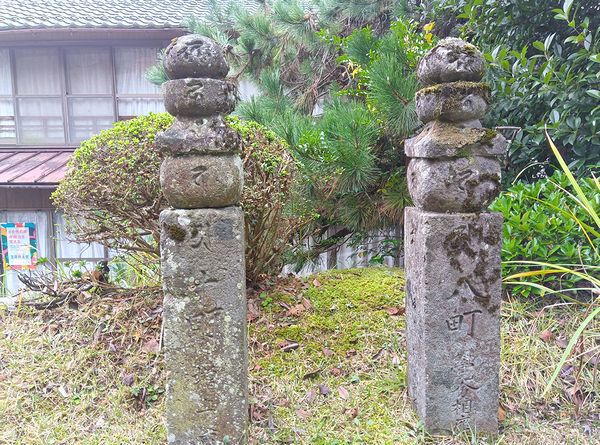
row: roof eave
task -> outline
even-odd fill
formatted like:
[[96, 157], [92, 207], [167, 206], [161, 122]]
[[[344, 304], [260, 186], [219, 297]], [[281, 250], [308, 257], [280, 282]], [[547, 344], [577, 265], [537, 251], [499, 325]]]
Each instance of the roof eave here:
[[85, 28], [36, 28], [20, 29], [0, 30], [0, 43], [8, 43], [17, 45], [22, 43], [35, 41], [46, 42], [69, 41], [87, 41], [110, 40], [144, 40], [151, 39], [155, 40], [170, 39], [185, 34], [186, 30], [182, 27], [130, 28], [104, 27]]

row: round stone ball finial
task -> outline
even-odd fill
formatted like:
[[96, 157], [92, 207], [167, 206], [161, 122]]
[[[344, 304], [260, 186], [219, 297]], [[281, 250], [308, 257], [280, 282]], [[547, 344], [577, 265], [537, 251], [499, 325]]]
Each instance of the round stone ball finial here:
[[443, 83], [459, 81], [469, 81], [476, 82], [480, 81], [485, 73], [485, 61], [483, 55], [475, 46], [457, 38], [447, 38], [442, 40], [422, 58], [417, 68], [417, 78], [425, 86]]
[[170, 79], [194, 78], [210, 78], [221, 79], [225, 78], [229, 70], [229, 68], [220, 45], [212, 39], [203, 36], [191, 34], [176, 38], [166, 49], [163, 62], [164, 68], [167, 74]]

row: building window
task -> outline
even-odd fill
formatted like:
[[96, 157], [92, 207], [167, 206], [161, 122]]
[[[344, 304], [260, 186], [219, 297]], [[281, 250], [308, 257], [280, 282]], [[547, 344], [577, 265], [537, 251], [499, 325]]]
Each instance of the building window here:
[[16, 125], [14, 109], [14, 103], [10, 57], [9, 49], [0, 49], [0, 144], [16, 144], [17, 140], [16, 131]]
[[160, 94], [160, 89], [145, 79], [145, 73], [147, 69], [155, 63], [156, 59], [157, 50], [149, 48], [115, 48], [115, 58], [116, 84], [118, 104], [118, 111], [119, 119], [126, 119], [150, 112], [159, 112], [164, 110], [162, 98]]
[[152, 112], [164, 111], [160, 89], [144, 79], [146, 70], [156, 62], [158, 50], [158, 44], [156, 48], [113, 47], [16, 48], [0, 50], [0, 145], [27, 145], [74, 146], [102, 130], [110, 127], [113, 122]]

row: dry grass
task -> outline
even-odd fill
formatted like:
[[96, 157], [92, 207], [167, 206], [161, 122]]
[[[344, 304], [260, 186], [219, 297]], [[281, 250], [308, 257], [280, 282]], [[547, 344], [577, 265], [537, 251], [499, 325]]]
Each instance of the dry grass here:
[[141, 351], [142, 344], [149, 350], [160, 329], [160, 314], [152, 311], [157, 305], [157, 294], [147, 294], [131, 299], [86, 301], [78, 311], [65, 308], [37, 313], [25, 311], [0, 317], [0, 444], [12, 445], [93, 444], [111, 445], [134, 444], [147, 445], [164, 443], [165, 432], [162, 422], [162, 402], [152, 403], [149, 394], [142, 400], [143, 392], [156, 393], [162, 384], [161, 361], [155, 363], [154, 354]]
[[[252, 444], [344, 445], [357, 444], [389, 445], [429, 443], [454, 445], [471, 443], [563, 445], [599, 443], [598, 378], [592, 356], [586, 355], [566, 365], [561, 376], [548, 395], [542, 399], [542, 391], [562, 353], [565, 343], [583, 318], [584, 306], [570, 305], [553, 306], [541, 311], [542, 306], [510, 300], [503, 307], [502, 405], [505, 413], [501, 435], [495, 439], [427, 437], [413, 414], [406, 397], [406, 363], [404, 339], [403, 278], [398, 270], [375, 269], [328, 272], [304, 282], [297, 280], [281, 280], [271, 291], [257, 292], [251, 302], [251, 340]], [[143, 295], [133, 299], [85, 301], [78, 310], [61, 309], [39, 313], [20, 312], [0, 316], [0, 444], [36, 445], [41, 444], [160, 444], [165, 442], [161, 389], [164, 385], [161, 358], [153, 353], [160, 330], [159, 301], [155, 295]], [[598, 345], [588, 331], [582, 351]], [[598, 335], [598, 323], [590, 329]]]

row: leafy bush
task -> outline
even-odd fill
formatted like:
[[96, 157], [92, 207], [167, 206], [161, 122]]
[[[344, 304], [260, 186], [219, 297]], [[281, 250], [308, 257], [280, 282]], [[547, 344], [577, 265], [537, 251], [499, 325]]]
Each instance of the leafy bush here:
[[159, 176], [160, 158], [154, 143], [155, 134], [169, 127], [173, 121], [173, 117], [166, 113], [149, 115], [115, 123], [111, 129], [105, 130], [83, 142], [74, 153], [66, 176], [52, 196], [55, 205], [64, 212], [68, 223], [68, 230], [77, 241], [86, 243], [97, 242], [109, 247], [132, 252], [141, 252], [157, 257], [159, 253], [159, 239], [158, 214], [167, 205], [160, 191]]
[[553, 155], [545, 140], [543, 127], [548, 123], [562, 156], [576, 174], [585, 175], [595, 166], [600, 165], [600, 91], [599, 87], [600, 53], [600, 5], [597, 0], [551, 0], [543, 3], [538, 0], [436, 0], [428, 3], [423, 16], [441, 23], [453, 22], [452, 28], [444, 31], [457, 33], [483, 48], [490, 65], [488, 80], [492, 87], [494, 99], [487, 120], [489, 126], [506, 125], [523, 127], [522, 131], [509, 147], [508, 178], [512, 179], [522, 170], [533, 164], [538, 166], [524, 172], [525, 177], [532, 178], [542, 177], [554, 171]]
[[[561, 37], [555, 32], [546, 34], [542, 40], [534, 40], [530, 45], [510, 51], [507, 47], [497, 47], [485, 56], [491, 63], [491, 83], [496, 98], [489, 117], [497, 125], [519, 125], [524, 129], [508, 149], [513, 175], [534, 162], [543, 163], [546, 174], [554, 170], [552, 161], [554, 157], [545, 140], [544, 129], [546, 123], [570, 168], [579, 175], [585, 175], [594, 167], [600, 165], [600, 35], [597, 29], [591, 28], [590, 18], [577, 15], [574, 7], [566, 6], [564, 10], [556, 10], [555, 25], [570, 30]], [[526, 176], [533, 177], [540, 168], [529, 170]]]
[[265, 276], [279, 273], [291, 248], [292, 241], [302, 227], [308, 220], [299, 209], [291, 209], [292, 202], [299, 202], [294, 199], [294, 161], [288, 150], [288, 145], [273, 132], [255, 122], [242, 121], [233, 116], [228, 118], [228, 124], [242, 136], [245, 179], [242, 202], [245, 217], [246, 259], [247, 280], [258, 281]]
[[[600, 264], [600, 235], [593, 219], [583, 206], [577, 204], [567, 190], [569, 186], [569, 180], [566, 174], [559, 170], [550, 177], [541, 179], [534, 183], [518, 182], [501, 195], [492, 205], [492, 210], [500, 212], [504, 215], [503, 276], [509, 276], [522, 271], [524, 265], [514, 261], [539, 261], [564, 266], [591, 265]], [[560, 274], [530, 276], [529, 279], [554, 289], [567, 289], [575, 286], [580, 277], [566, 273]], [[593, 178], [580, 180], [580, 186], [596, 211], [600, 210], [600, 197], [597, 180]], [[517, 286], [516, 291], [526, 296], [536, 290], [534, 286]]]
[[570, 3], [578, 10], [578, 15], [591, 17], [591, 29], [595, 29], [600, 23], [598, 12], [600, 8], [596, 0], [579, 0], [563, 2], [563, 0], [517, 0], [426, 0], [421, 2], [421, 20], [435, 20], [437, 25], [434, 32], [444, 37], [450, 34], [461, 32], [469, 36], [473, 44], [485, 46], [489, 44], [509, 46], [516, 48], [520, 48], [536, 40], [544, 40], [546, 36], [552, 33], [557, 33], [557, 38], [562, 39], [566, 38], [571, 32], [567, 24], [554, 21], [555, 9]]
[[[113, 128], [106, 130], [86, 141], [75, 151], [66, 176], [53, 195], [54, 204], [65, 213], [70, 234], [79, 242], [94, 242], [125, 251], [149, 255], [154, 260], [158, 259], [160, 232], [158, 221], [160, 211], [168, 206], [160, 190], [159, 177], [160, 155], [154, 143], [155, 135], [172, 124], [174, 118], [166, 113], [144, 116], [114, 124]], [[283, 140], [259, 124], [231, 119], [230, 124], [243, 138], [242, 156], [245, 173], [245, 182], [242, 201], [246, 219], [247, 243], [247, 275], [250, 280], [258, 279], [261, 275], [279, 272], [295, 232], [305, 219], [290, 216], [289, 205], [293, 195], [294, 163]]]

